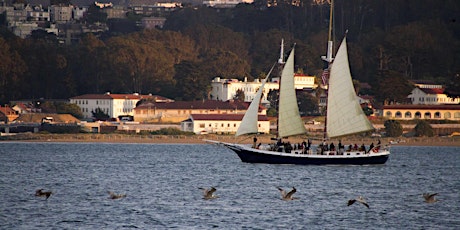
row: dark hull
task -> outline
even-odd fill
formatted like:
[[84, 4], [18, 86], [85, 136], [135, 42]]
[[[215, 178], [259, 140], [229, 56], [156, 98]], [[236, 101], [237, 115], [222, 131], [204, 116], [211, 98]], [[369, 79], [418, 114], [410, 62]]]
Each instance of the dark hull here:
[[259, 151], [250, 149], [240, 148], [238, 146], [230, 145], [224, 145], [235, 152], [243, 162], [250, 163], [284, 164], [311, 165], [370, 165], [383, 164], [389, 159], [389, 154], [383, 155], [364, 155], [351, 157], [335, 156], [324, 156], [320, 157], [311, 155], [304, 155], [302, 156], [290, 154], [290, 156], [278, 154], [271, 154], [263, 153], [263, 151]]

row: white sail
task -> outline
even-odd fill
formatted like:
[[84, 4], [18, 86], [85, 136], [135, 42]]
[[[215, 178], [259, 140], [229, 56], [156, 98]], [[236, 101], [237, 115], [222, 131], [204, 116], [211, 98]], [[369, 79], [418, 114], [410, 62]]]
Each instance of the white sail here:
[[269, 72], [266, 76], [252, 101], [249, 106], [237, 130], [236, 135], [237, 136], [239, 136], [245, 134], [258, 133], [258, 111], [260, 102], [265, 84], [267, 81], [275, 65], [273, 65]]
[[306, 129], [300, 116], [298, 107], [294, 85], [294, 48], [293, 48], [286, 62], [281, 75], [279, 102], [278, 130], [278, 137], [287, 137], [295, 135], [302, 134], [306, 133]]
[[349, 66], [346, 42], [346, 36], [341, 44], [331, 67], [328, 89], [327, 114], [327, 134], [330, 138], [358, 133], [372, 130], [374, 129], [372, 125], [365, 115], [358, 101], [356, 93], [353, 84], [350, 71]]

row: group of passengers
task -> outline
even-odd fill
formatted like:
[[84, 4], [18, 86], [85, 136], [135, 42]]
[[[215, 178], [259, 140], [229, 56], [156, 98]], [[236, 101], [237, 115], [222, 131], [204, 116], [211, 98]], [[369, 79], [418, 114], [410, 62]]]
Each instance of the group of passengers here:
[[321, 155], [326, 153], [327, 152], [338, 155], [342, 155], [346, 152], [357, 151], [367, 153], [365, 154], [372, 152], [370, 151], [377, 152], [378, 152], [381, 144], [380, 140], [378, 140], [378, 142], [376, 146], [375, 147], [373, 142], [369, 145], [369, 149], [368, 150], [364, 144], [364, 143], [360, 146], [359, 147], [356, 143], [353, 145], [350, 144], [345, 150], [345, 146], [341, 143], [340, 139], [339, 141], [337, 150], [336, 148], [333, 142], [332, 142], [328, 145], [326, 141], [324, 141], [318, 146], [317, 151]]

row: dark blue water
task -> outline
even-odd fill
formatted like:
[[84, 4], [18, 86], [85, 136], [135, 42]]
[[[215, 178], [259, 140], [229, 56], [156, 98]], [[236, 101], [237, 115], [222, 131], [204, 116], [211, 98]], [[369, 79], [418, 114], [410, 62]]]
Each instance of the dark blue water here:
[[[0, 143], [0, 229], [164, 229], [168, 228], [187, 229], [423, 229], [460, 229], [460, 147], [393, 147], [389, 162], [382, 166], [306, 166], [251, 164], [241, 163], [236, 154], [222, 147], [213, 145], [152, 144], [53, 143]], [[295, 186], [300, 200], [282, 201], [276, 185], [288, 189]], [[203, 200], [200, 187], [216, 186], [219, 199]], [[365, 196], [371, 209], [358, 205], [347, 206], [347, 200], [359, 195]], [[423, 192], [437, 192], [441, 201], [433, 204], [424, 203]], [[54, 193], [48, 200], [33, 195], [39, 187]], [[126, 193], [128, 197], [118, 200], [108, 199], [108, 190], [118, 193]]]

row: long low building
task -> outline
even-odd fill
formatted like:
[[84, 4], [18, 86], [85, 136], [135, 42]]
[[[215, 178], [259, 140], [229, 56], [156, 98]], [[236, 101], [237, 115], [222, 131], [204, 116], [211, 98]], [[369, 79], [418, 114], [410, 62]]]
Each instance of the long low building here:
[[446, 120], [451, 120], [460, 121], [460, 105], [417, 105], [408, 104], [406, 105], [388, 105], [383, 107], [383, 116], [389, 119], [405, 120], [420, 119]]
[[[234, 134], [237, 130], [241, 123], [244, 114], [191, 114], [189, 119], [181, 122], [181, 131], [193, 132], [196, 134], [208, 134], [212, 133], [221, 134]], [[266, 115], [258, 115], [258, 131], [261, 133], [270, 133], [270, 123]]]

